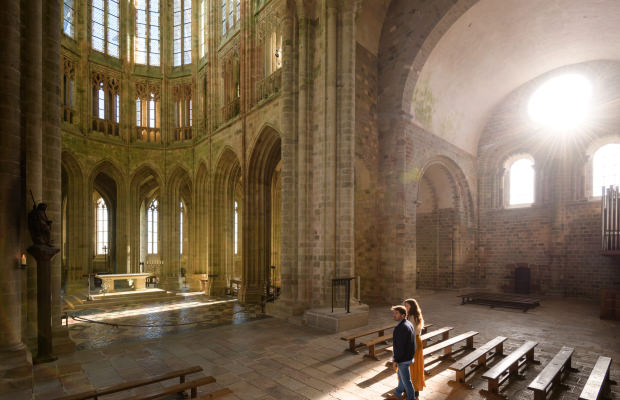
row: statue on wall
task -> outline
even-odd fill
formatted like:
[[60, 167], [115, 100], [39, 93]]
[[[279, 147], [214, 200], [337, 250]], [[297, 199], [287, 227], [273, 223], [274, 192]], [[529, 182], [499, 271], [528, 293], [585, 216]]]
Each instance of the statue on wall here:
[[46, 214], [47, 204], [45, 203], [39, 203], [38, 205], [33, 203], [33, 208], [28, 215], [28, 226], [34, 245], [44, 245], [52, 247], [53, 243], [51, 237], [51, 229], [52, 221], [48, 219]]

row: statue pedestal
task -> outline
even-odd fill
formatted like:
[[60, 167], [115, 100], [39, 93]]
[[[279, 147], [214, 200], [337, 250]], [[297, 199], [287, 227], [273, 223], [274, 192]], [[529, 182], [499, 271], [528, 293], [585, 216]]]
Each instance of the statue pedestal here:
[[37, 321], [38, 327], [37, 338], [38, 350], [37, 355], [33, 361], [37, 364], [53, 361], [57, 359], [52, 353], [52, 314], [51, 309], [52, 305], [51, 290], [51, 260], [60, 250], [54, 247], [46, 245], [36, 244], [27, 249], [28, 253], [32, 255], [36, 260], [37, 264]]

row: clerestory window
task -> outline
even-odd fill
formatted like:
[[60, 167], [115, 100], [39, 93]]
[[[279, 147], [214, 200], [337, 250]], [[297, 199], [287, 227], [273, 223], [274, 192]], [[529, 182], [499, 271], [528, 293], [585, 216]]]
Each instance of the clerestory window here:
[[508, 197], [508, 206], [520, 206], [534, 203], [534, 196], [535, 178], [534, 163], [533, 159], [528, 156], [522, 156], [509, 163], [507, 181]]
[[191, 35], [192, 37], [191, 27], [192, 21], [191, 16], [192, 12], [191, 5], [191, 0], [174, 0], [173, 13], [173, 66], [191, 65]]
[[603, 187], [616, 186], [620, 186], [620, 143], [610, 143], [600, 147], [594, 154], [592, 167], [593, 169], [592, 183], [593, 193], [594, 196], [601, 196], [602, 194]]
[[92, 45], [93, 49], [117, 58], [119, 57], [119, 0], [92, 0]]
[[135, 52], [135, 63], [153, 66], [160, 66], [160, 15], [159, 0], [135, 0], [136, 14]]
[[63, 33], [69, 37], [74, 38], [74, 0], [64, 0], [63, 19]]

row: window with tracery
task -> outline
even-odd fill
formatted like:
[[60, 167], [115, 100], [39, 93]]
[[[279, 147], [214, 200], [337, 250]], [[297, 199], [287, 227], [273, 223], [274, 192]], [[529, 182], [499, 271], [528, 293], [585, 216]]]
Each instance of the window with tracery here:
[[238, 115], [240, 111], [240, 76], [239, 61], [236, 55], [233, 54], [225, 58], [223, 62], [223, 98], [222, 117], [224, 122]]
[[92, 130], [100, 132], [110, 136], [119, 136], [120, 110], [120, 79], [113, 77], [108, 77], [100, 72], [94, 72], [91, 79], [92, 93]]
[[205, 0], [201, 0], [200, 5], [199, 14], [199, 57], [202, 58], [206, 55], [206, 29]]
[[153, 199], [149, 205], [147, 209], [147, 254], [158, 254], [158, 203], [157, 199]]
[[136, 119], [137, 139], [142, 141], [159, 143], [161, 141], [160, 128], [161, 121], [160, 112], [161, 107], [160, 94], [160, 86], [155, 84], [144, 82], [140, 82], [136, 84]]
[[241, 16], [240, 11], [241, 0], [221, 0], [221, 10], [222, 32], [222, 36], [226, 36], [228, 32], [229, 33], [237, 30], [240, 26], [240, 20]]
[[174, 112], [175, 121], [174, 136], [174, 140], [180, 141], [187, 140], [192, 138], [192, 88], [191, 84], [181, 84], [183, 85], [178, 85], [173, 88], [173, 95], [175, 111]]
[[258, 102], [280, 92], [281, 86], [281, 69], [283, 60], [282, 39], [281, 28], [277, 14], [272, 13], [261, 17], [258, 23], [258, 41], [261, 47], [262, 59], [262, 79], [256, 82], [255, 93], [255, 101]]
[[191, 64], [191, 35], [192, 37], [191, 26], [192, 22], [191, 17], [192, 12], [191, 7], [191, 0], [174, 0], [173, 13], [173, 66], [179, 66]]
[[238, 237], [239, 239], [238, 223], [239, 213], [237, 200], [234, 203], [234, 255], [238, 254]]
[[593, 173], [592, 180], [593, 195], [598, 197], [602, 195], [603, 187], [620, 186], [620, 143], [610, 143], [600, 147], [594, 154], [593, 159], [592, 169]]
[[108, 209], [105, 200], [100, 196], [96, 202], [96, 207], [95, 211], [96, 215], [96, 255], [105, 255], [109, 254], [109, 226]]
[[92, 0], [92, 45], [93, 49], [117, 58], [119, 57], [119, 0]]
[[513, 206], [526, 205], [534, 203], [535, 197], [534, 198], [535, 179], [534, 160], [528, 156], [520, 156], [509, 163], [507, 179], [508, 199], [508, 205]]
[[63, 72], [61, 90], [61, 94], [63, 114], [63, 121], [70, 123], [73, 123], [74, 113], [75, 113], [74, 106], [74, 95], [75, 73], [75, 64], [70, 60], [65, 58], [63, 61]]
[[69, 37], [74, 38], [74, 0], [64, 0], [63, 19], [63, 33]]
[[184, 237], [183, 233], [184, 213], [184, 206], [183, 201], [180, 201], [179, 204], [179, 254], [183, 254], [183, 243]]
[[136, 14], [135, 52], [135, 63], [153, 66], [160, 66], [160, 15], [159, 0], [135, 0]]

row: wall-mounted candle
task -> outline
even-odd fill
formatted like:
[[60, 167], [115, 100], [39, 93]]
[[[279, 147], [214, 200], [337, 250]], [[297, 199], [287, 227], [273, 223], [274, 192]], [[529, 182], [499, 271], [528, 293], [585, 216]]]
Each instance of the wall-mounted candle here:
[[21, 265], [26, 267], [27, 263], [26, 253], [22, 253], [21, 260]]

